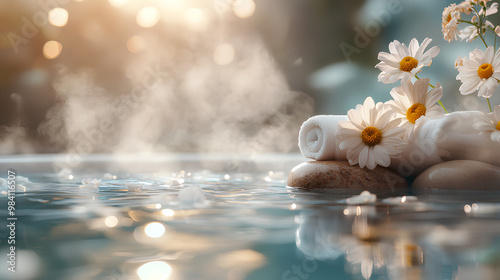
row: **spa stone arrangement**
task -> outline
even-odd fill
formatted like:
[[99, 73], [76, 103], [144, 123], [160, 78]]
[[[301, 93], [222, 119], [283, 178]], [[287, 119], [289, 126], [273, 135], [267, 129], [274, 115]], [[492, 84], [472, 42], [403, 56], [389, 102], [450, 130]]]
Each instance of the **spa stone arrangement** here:
[[[500, 34], [500, 26], [496, 26], [487, 19], [498, 12], [498, 3], [487, 0], [467, 0], [457, 4], [452, 4], [444, 9], [442, 16], [442, 31], [445, 39], [449, 42], [458, 38], [470, 42], [477, 39], [484, 43], [484, 48], [473, 49], [466, 58], [458, 57], [454, 63], [458, 73], [456, 79], [462, 83], [459, 90], [462, 95], [477, 93], [488, 104], [489, 112], [471, 111], [448, 112], [441, 100], [444, 92], [440, 83], [430, 84], [430, 78], [419, 77], [441, 50], [436, 46], [426, 50], [432, 40], [426, 37], [420, 44], [414, 37], [408, 45], [395, 40], [389, 44], [389, 52], [380, 52], [378, 56], [380, 62], [375, 66], [381, 71], [377, 80], [385, 84], [401, 83], [390, 91], [392, 101], [375, 103], [371, 97], [367, 97], [363, 103], [348, 111], [346, 115], [320, 115], [312, 117], [302, 124], [299, 134], [299, 147], [304, 157], [316, 160], [294, 167], [288, 178], [288, 185], [308, 189], [332, 189], [382, 191], [393, 191], [411, 186], [413, 190], [426, 192], [436, 190], [500, 190], [500, 104], [492, 108], [489, 100], [500, 82], [500, 50], [496, 46], [497, 38]], [[487, 35], [491, 35], [492, 44], [488, 45]], [[466, 27], [459, 29], [458, 25]]]

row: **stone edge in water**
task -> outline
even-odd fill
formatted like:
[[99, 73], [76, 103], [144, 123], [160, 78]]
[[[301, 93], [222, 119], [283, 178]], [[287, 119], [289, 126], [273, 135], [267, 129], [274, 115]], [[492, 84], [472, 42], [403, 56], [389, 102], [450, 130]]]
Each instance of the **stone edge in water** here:
[[390, 191], [395, 189], [408, 188], [409, 186], [405, 178], [390, 169], [378, 166], [374, 170], [362, 169], [358, 165], [352, 166], [346, 161], [312, 161], [305, 162], [293, 168], [288, 177], [287, 186], [305, 189], [332, 189], [355, 190], [361, 190]]

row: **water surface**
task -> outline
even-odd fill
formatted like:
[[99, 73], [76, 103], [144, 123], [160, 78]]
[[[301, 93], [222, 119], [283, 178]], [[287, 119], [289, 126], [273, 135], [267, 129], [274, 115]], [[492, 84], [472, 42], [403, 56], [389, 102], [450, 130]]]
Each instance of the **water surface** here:
[[[2, 158], [0, 162], [7, 178], [7, 169], [12, 168], [19, 176], [16, 197], [16, 273], [7, 271], [6, 258], [10, 248], [6, 242], [9, 232], [5, 224], [1, 228], [1, 279], [287, 279], [454, 279], [495, 279], [500, 273], [500, 195], [488, 193], [415, 195], [411, 193], [379, 195], [373, 204], [346, 204], [346, 194], [304, 191], [287, 187], [286, 180], [290, 168], [304, 160], [299, 156], [274, 155], [240, 158], [185, 155], [140, 159], [136, 157], [113, 158], [103, 155], [87, 158], [74, 169], [61, 171], [53, 165], [61, 157], [51, 156]], [[5, 183], [0, 201], [3, 225], [8, 222], [6, 187]], [[100, 179], [95, 184], [87, 179]]]

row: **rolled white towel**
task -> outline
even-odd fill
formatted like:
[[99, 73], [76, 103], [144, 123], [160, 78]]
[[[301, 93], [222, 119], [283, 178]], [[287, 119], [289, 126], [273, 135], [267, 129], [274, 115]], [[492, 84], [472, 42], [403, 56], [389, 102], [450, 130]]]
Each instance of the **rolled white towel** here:
[[346, 152], [339, 149], [339, 143], [337, 143], [336, 138], [337, 126], [338, 122], [347, 120], [347, 116], [325, 115], [318, 115], [310, 118], [302, 124], [299, 133], [298, 145], [303, 155], [307, 158], [318, 160], [346, 160]]
[[479, 161], [495, 165], [500, 167], [500, 143], [492, 141], [489, 135], [480, 135], [473, 125], [479, 122], [483, 112], [475, 111], [462, 111], [447, 114], [441, 118], [424, 122], [417, 132], [415, 141], [407, 146], [403, 152], [397, 158], [392, 161], [391, 168], [398, 171], [403, 176], [417, 175], [433, 165], [444, 161], [455, 160], [472, 160]]
[[[392, 159], [390, 168], [397, 171], [404, 176], [418, 175], [426, 169], [440, 162], [451, 160], [474, 160], [489, 163], [500, 167], [500, 143], [493, 142], [488, 135], [480, 135], [472, 126], [479, 121], [482, 112], [477, 111], [466, 111], [447, 114], [443, 117], [435, 120], [427, 119], [416, 132], [415, 139], [412, 143], [408, 144], [402, 153], [396, 158]], [[306, 157], [318, 160], [346, 160], [346, 152], [339, 149], [339, 142], [336, 136], [338, 122], [347, 120], [347, 116], [322, 115], [310, 118], [303, 124], [299, 133], [299, 144], [302, 154]]]

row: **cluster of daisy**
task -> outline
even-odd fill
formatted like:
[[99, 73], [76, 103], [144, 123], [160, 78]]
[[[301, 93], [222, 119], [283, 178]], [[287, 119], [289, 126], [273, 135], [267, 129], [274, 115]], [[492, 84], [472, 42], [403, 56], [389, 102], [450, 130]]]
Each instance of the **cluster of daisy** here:
[[[437, 46], [425, 50], [432, 40], [426, 37], [420, 45], [416, 39], [412, 39], [408, 46], [396, 40], [389, 44], [389, 53], [380, 52], [378, 56], [380, 62], [376, 66], [381, 72], [378, 77], [379, 82], [390, 84], [401, 81], [400, 86], [393, 88], [390, 93], [393, 99], [384, 103], [375, 103], [370, 96], [361, 104], [347, 112], [348, 121], [340, 122], [338, 132], [340, 149], [345, 151], [350, 165], [358, 164], [362, 168], [374, 169], [377, 165], [388, 167], [392, 158], [397, 157], [407, 145], [415, 140], [416, 132], [425, 120], [441, 118], [447, 110], [440, 100], [443, 95], [442, 87], [438, 82], [434, 87], [427, 78], [419, 78], [417, 74], [421, 72], [423, 67], [430, 66], [433, 58], [437, 56], [440, 50]], [[500, 106], [496, 106], [492, 112], [489, 99], [500, 82], [500, 49], [495, 52], [496, 47], [487, 46], [485, 36], [487, 31], [493, 31], [496, 46], [496, 35], [500, 36], [500, 26], [495, 27], [486, 17], [498, 12], [498, 3], [489, 3], [491, 0], [467, 0], [457, 5], [453, 4], [445, 8], [443, 15], [442, 29], [445, 40], [450, 41], [458, 37], [469, 42], [479, 37], [485, 44], [487, 50], [477, 49], [469, 53], [469, 58], [458, 58], [455, 63], [455, 67], [459, 72], [456, 79], [461, 81], [460, 94], [467, 95], [477, 91], [478, 95], [487, 99], [490, 113], [483, 115], [481, 121], [475, 124], [474, 128], [481, 134], [490, 134], [492, 141], [500, 142]], [[461, 22], [470, 25], [459, 31], [457, 27]], [[462, 19], [463, 14], [473, 16], [469, 21]]]
[[[492, 0], [466, 0], [457, 5], [452, 4], [444, 9], [442, 16], [442, 30], [444, 39], [450, 42], [458, 37], [462, 40], [469, 42], [479, 37], [484, 41], [484, 37], [489, 29], [490, 30], [500, 34], [500, 26], [495, 27], [491, 22], [486, 19], [486, 17], [498, 13], [498, 3], [487, 4]], [[459, 30], [457, 26], [461, 23], [467, 24], [467, 27]], [[473, 16], [468, 20], [462, 19], [462, 14], [469, 15]]]

